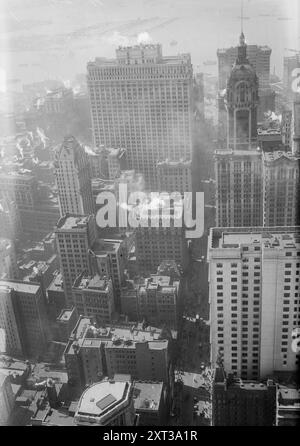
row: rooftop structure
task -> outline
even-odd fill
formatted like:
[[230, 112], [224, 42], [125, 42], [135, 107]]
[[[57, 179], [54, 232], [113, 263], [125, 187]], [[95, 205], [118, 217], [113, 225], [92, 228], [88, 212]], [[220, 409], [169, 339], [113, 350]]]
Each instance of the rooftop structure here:
[[76, 424], [81, 425], [124, 425], [122, 426], [134, 425], [135, 416], [132, 398], [132, 386], [131, 382], [111, 380], [104, 380], [87, 388], [83, 393], [78, 404], [74, 419]]

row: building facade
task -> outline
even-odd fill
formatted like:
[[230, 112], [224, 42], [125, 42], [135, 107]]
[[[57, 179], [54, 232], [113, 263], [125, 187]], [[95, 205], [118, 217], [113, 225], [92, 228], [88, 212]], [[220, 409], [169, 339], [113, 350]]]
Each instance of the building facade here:
[[276, 396], [277, 392], [276, 385], [272, 380], [267, 380], [267, 383], [261, 383], [257, 381], [244, 381], [229, 374], [228, 373], [227, 377], [223, 369], [217, 369], [215, 372], [212, 395], [212, 412], [213, 418], [212, 422], [213, 426], [275, 426], [276, 418]]
[[299, 324], [300, 311], [299, 302], [299, 274], [300, 260], [299, 227], [254, 227], [250, 228], [211, 228], [208, 245], [211, 359], [213, 366], [217, 363], [219, 355], [222, 355], [225, 370], [236, 374], [243, 379], [263, 379], [277, 372], [296, 372], [299, 362], [299, 353], [295, 353], [290, 347], [292, 332]]
[[88, 83], [95, 145], [103, 144], [107, 147], [125, 147], [127, 151], [128, 168], [144, 174], [147, 186], [153, 190], [157, 190], [156, 161], [168, 159], [177, 161], [182, 157], [187, 160], [191, 159], [192, 151], [192, 101], [193, 73], [190, 55], [186, 54], [166, 57], [162, 55], [162, 46], [154, 44], [129, 47], [119, 47], [116, 51], [116, 59], [96, 58], [95, 62], [89, 62], [87, 67], [88, 73]]
[[68, 213], [81, 215], [84, 214], [88, 215], [94, 212], [94, 203], [91, 186], [89, 163], [88, 157], [84, 149], [73, 136], [66, 136], [60, 147], [56, 148], [55, 155], [54, 166], [59, 199], [60, 215], [63, 216]]
[[66, 299], [66, 303], [69, 308], [73, 306], [74, 302], [72, 291], [73, 284], [78, 275], [84, 271], [91, 272], [91, 267], [89, 257], [89, 250], [96, 239], [96, 230], [95, 217], [93, 216], [66, 215], [60, 219], [55, 230], [59, 259], [63, 281], [64, 290]]

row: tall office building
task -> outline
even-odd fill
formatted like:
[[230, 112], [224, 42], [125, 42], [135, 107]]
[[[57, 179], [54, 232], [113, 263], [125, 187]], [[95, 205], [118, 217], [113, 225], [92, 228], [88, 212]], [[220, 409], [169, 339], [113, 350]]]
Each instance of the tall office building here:
[[291, 349], [291, 334], [293, 329], [299, 326], [300, 312], [299, 288], [300, 258], [300, 250], [299, 227], [249, 227], [247, 228], [211, 228], [208, 244], [210, 319], [211, 360], [213, 367], [217, 363], [219, 354], [222, 354], [224, 369], [229, 373], [233, 372], [243, 379], [263, 379], [275, 373], [296, 372], [300, 356]]
[[6, 425], [9, 419], [11, 413], [13, 409], [15, 401], [15, 396], [12, 387], [9, 375], [4, 374], [0, 372], [0, 426]]
[[88, 82], [95, 146], [103, 144], [107, 147], [126, 147], [128, 167], [144, 174], [147, 186], [153, 190], [157, 190], [157, 181], [156, 162], [165, 160], [176, 161], [181, 159], [190, 160], [192, 156], [192, 118], [193, 106], [192, 101], [193, 73], [190, 55], [186, 54], [175, 56], [163, 56], [161, 44], [126, 47], [119, 47], [116, 51], [116, 59], [96, 58], [94, 62], [89, 62], [87, 67], [88, 73]]
[[156, 272], [157, 268], [161, 262], [167, 259], [173, 259], [184, 268], [186, 266], [187, 256], [187, 241], [185, 237], [185, 229], [181, 227], [163, 227], [160, 223], [160, 227], [138, 227], [136, 231], [136, 257], [139, 270], [144, 273]]
[[[268, 88], [270, 83], [270, 59], [272, 50], [267, 46], [260, 46], [251, 44], [247, 46], [248, 59], [250, 63], [253, 67], [257, 74], [259, 81], [260, 88]], [[226, 88], [228, 79], [230, 75], [232, 68], [238, 55], [238, 47], [232, 47], [225, 49], [217, 49], [218, 65], [218, 74], [219, 83], [218, 85], [220, 91]]]
[[0, 279], [18, 279], [18, 271], [16, 253], [15, 247], [14, 243], [10, 240], [4, 238], [0, 238]]
[[23, 351], [21, 340], [18, 327], [17, 321], [14, 310], [13, 303], [13, 293], [10, 287], [5, 286], [1, 286], [0, 289], [0, 353], [6, 353], [10, 355], [22, 355]]
[[[275, 92], [273, 92], [270, 86], [270, 59], [272, 50], [268, 46], [248, 45], [247, 47], [247, 51], [249, 62], [257, 74], [259, 87], [259, 95], [260, 99], [257, 110], [259, 120], [263, 120], [264, 114], [270, 110], [275, 110]], [[230, 48], [217, 50], [218, 64], [218, 85], [219, 93], [218, 97], [219, 109], [219, 124], [222, 125], [226, 119], [226, 114], [224, 104], [224, 92], [227, 87], [227, 83], [231, 73], [232, 68], [238, 55], [239, 47], [232, 47]]]
[[171, 161], [165, 160], [157, 164], [157, 168], [158, 186], [159, 191], [164, 191], [171, 193], [177, 191], [183, 193], [192, 191], [192, 182], [191, 165], [191, 161]]
[[247, 57], [247, 47], [243, 32], [240, 37], [237, 58], [228, 80], [226, 95], [227, 119], [227, 149], [215, 151], [216, 199], [216, 214], [217, 226], [255, 226], [263, 224], [262, 187], [262, 176], [261, 153], [257, 148], [257, 116], [258, 94], [258, 79], [254, 69]]
[[101, 278], [98, 274], [92, 276], [82, 272], [76, 279], [73, 285], [73, 289], [74, 303], [78, 314], [84, 315], [90, 317], [94, 317], [98, 324], [107, 324], [111, 322], [115, 308], [114, 307], [114, 296], [112, 283], [111, 279], [105, 277]]
[[61, 145], [56, 149], [54, 162], [56, 181], [58, 192], [60, 213], [61, 217], [68, 213], [82, 215], [88, 215], [94, 213], [94, 203], [91, 186], [89, 163], [88, 157], [84, 149], [73, 136], [67, 136]]
[[296, 101], [294, 101], [293, 108], [292, 130], [293, 133], [292, 136], [293, 141], [292, 142], [292, 152], [297, 155], [299, 155], [300, 151], [300, 98]]
[[73, 284], [78, 275], [85, 271], [91, 273], [91, 268], [88, 251], [96, 239], [96, 229], [95, 217], [92, 215], [88, 216], [70, 215], [66, 215], [60, 219], [55, 230], [58, 251], [63, 281], [63, 285], [65, 294], [66, 302], [69, 307], [73, 307], [74, 301], [72, 291]]
[[264, 226], [294, 226], [300, 224], [300, 215], [299, 211], [300, 199], [300, 177], [299, 173], [300, 167], [300, 153], [294, 155], [290, 152], [277, 152], [267, 152], [263, 153], [262, 161], [263, 165], [262, 169], [263, 183], [263, 218]]
[[262, 194], [263, 184], [261, 152], [252, 150], [248, 151], [216, 150], [215, 155], [216, 195], [216, 225], [225, 227], [258, 226], [263, 224], [263, 198]]
[[113, 287], [114, 302], [116, 310], [120, 312], [120, 291], [124, 281], [125, 259], [125, 243], [123, 240], [115, 239], [97, 239], [92, 245], [89, 253], [93, 271], [101, 277], [111, 278]]
[[42, 287], [37, 283], [8, 280], [0, 280], [1, 305], [0, 309], [1, 313], [1, 328], [2, 340], [4, 344], [12, 353], [20, 353], [20, 347], [22, 355], [29, 357], [36, 357], [44, 351], [49, 337], [49, 333], [45, 303], [45, 297], [43, 294]]

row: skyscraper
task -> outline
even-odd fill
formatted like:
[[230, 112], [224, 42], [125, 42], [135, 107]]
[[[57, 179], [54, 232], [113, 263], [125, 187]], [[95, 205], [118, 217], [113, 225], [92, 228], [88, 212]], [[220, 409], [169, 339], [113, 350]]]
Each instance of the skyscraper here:
[[243, 33], [241, 33], [237, 59], [228, 80], [226, 95], [227, 119], [227, 148], [223, 150], [216, 150], [215, 155], [216, 195], [216, 214], [217, 226], [255, 226], [263, 224], [262, 201], [262, 178], [261, 153], [257, 148], [257, 116], [258, 94], [258, 79], [254, 69], [247, 58], [247, 47]]
[[[270, 59], [272, 50], [267, 46], [252, 45], [247, 45], [247, 52], [249, 61], [257, 74], [259, 86], [259, 94], [260, 100], [258, 106], [258, 114], [259, 120], [263, 119], [263, 113], [264, 113], [275, 108], [275, 95], [270, 86]], [[218, 64], [218, 68], [219, 108], [219, 123], [221, 124], [224, 119], [226, 119], [226, 113], [224, 107], [224, 95], [223, 93], [227, 86], [227, 83], [233, 66], [238, 55], [239, 47], [232, 47], [230, 48], [217, 50]]]
[[58, 191], [60, 212], [61, 217], [68, 213], [81, 215], [83, 214], [88, 215], [94, 213], [94, 201], [91, 188], [91, 183], [88, 157], [84, 149], [73, 136], [67, 136], [61, 145], [56, 149], [54, 162], [56, 181]]
[[20, 353], [27, 357], [35, 357], [42, 353], [46, 346], [49, 336], [45, 303], [45, 299], [42, 288], [39, 284], [35, 283], [7, 280], [0, 280], [1, 305], [0, 309], [1, 321], [1, 339], [8, 350], [13, 354]]
[[127, 151], [128, 168], [143, 173], [148, 187], [157, 190], [156, 162], [168, 159], [169, 161], [190, 160], [192, 156], [192, 102], [193, 72], [190, 55], [186, 54], [175, 56], [163, 56], [161, 44], [127, 47], [119, 47], [116, 51], [116, 59], [110, 59], [96, 58], [94, 62], [88, 62], [88, 81], [95, 146], [103, 144], [107, 147], [125, 147]]
[[211, 354], [211, 361], [214, 367], [218, 360], [218, 355], [222, 354], [224, 369], [235, 374], [244, 379], [263, 379], [275, 373], [296, 372], [300, 357], [291, 347], [291, 334], [294, 328], [298, 326], [300, 317], [299, 296], [300, 248], [299, 227], [249, 227], [247, 228], [211, 228], [208, 245]]
[[55, 230], [58, 251], [63, 281], [66, 303], [69, 307], [73, 307], [74, 301], [72, 291], [72, 287], [76, 277], [84, 271], [91, 273], [91, 268], [88, 251], [96, 239], [96, 228], [95, 217], [92, 215], [88, 216], [70, 215], [66, 215], [60, 219]]
[[300, 167], [300, 153], [294, 155], [290, 152], [284, 152], [276, 151], [263, 153], [262, 163], [263, 163], [262, 173], [263, 179], [263, 216], [264, 226], [294, 226], [300, 224], [299, 203], [300, 177], [299, 173]]

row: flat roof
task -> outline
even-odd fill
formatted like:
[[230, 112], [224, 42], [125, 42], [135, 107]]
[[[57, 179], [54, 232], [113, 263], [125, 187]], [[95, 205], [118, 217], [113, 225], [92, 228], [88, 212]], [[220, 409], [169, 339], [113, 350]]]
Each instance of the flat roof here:
[[107, 380], [94, 384], [84, 391], [79, 402], [77, 409], [76, 415], [90, 415], [99, 417], [106, 413], [110, 410], [115, 406], [120, 403], [125, 399], [126, 395], [126, 391], [129, 383], [122, 381], [111, 381]]
[[61, 230], [82, 229], [86, 227], [89, 220], [90, 216], [84, 215], [78, 216], [80, 215], [68, 215], [61, 218], [60, 219], [57, 224], [57, 228]]
[[92, 291], [103, 291], [107, 290], [108, 286], [108, 280], [104, 278], [102, 278], [97, 274], [93, 276], [83, 274], [78, 277], [75, 281], [73, 285], [73, 288]]
[[120, 246], [122, 242], [121, 240], [103, 239], [97, 239], [94, 243], [92, 247], [92, 251], [97, 255], [103, 255], [109, 253], [116, 253]]
[[75, 308], [71, 308], [73, 309], [63, 309], [59, 315], [57, 319], [59, 321], [69, 321], [71, 317], [75, 310]]
[[8, 288], [14, 289], [17, 292], [33, 294], [36, 294], [40, 288], [40, 284], [38, 284], [31, 282], [25, 282], [9, 280], [0, 280], [0, 291], [4, 291]]
[[159, 409], [163, 391], [163, 382], [149, 382], [135, 381], [133, 387], [133, 394], [134, 404], [135, 410], [152, 411], [156, 411]]
[[236, 248], [241, 248], [242, 245], [249, 245], [258, 246], [262, 245], [264, 248], [291, 249], [300, 249], [300, 226], [298, 227], [268, 227], [218, 228], [212, 228], [210, 233], [211, 243], [210, 248], [216, 249], [221, 248], [225, 248], [229, 249]]

